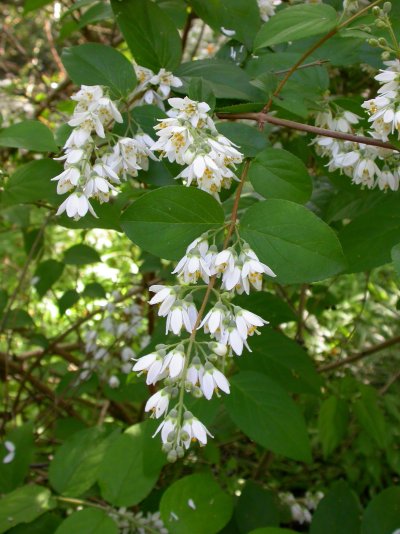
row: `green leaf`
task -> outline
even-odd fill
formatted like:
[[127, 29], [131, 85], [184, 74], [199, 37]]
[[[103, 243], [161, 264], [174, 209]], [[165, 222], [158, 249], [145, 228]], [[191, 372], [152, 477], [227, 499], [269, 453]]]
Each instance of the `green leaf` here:
[[125, 96], [135, 88], [137, 82], [135, 73], [132, 65], [126, 57], [113, 48], [108, 46], [97, 43], [87, 43], [64, 49], [61, 58], [66, 69], [73, 82], [77, 85], [101, 85], [110, 88], [112, 97]]
[[[59, 225], [67, 228], [78, 229], [85, 229], [96, 228], [109, 229], [121, 231], [118, 221], [121, 211], [120, 207], [117, 204], [117, 202], [110, 202], [101, 204], [96, 201], [91, 200], [91, 203], [94, 210], [98, 217], [98, 219], [88, 214], [84, 217], [76, 221], [63, 214], [56, 219]], [[60, 204], [63, 200], [63, 199], [59, 200]]]
[[248, 533], [250, 534], [299, 534], [294, 531], [289, 529], [284, 528], [270, 527], [266, 527], [264, 528], [260, 528], [252, 531]]
[[56, 530], [55, 534], [118, 534], [119, 530], [116, 524], [105, 511], [99, 509], [90, 508], [81, 510], [70, 515]]
[[135, 243], [145, 250], [157, 256], [172, 260], [178, 259], [183, 255], [186, 248], [191, 242], [205, 231], [222, 226], [224, 217], [220, 204], [208, 194], [197, 189], [180, 186], [167, 186], [147, 193], [134, 202], [121, 216], [121, 226], [128, 237]]
[[346, 433], [349, 415], [347, 404], [345, 401], [334, 396], [330, 396], [322, 403], [319, 414], [318, 423], [318, 433], [320, 441], [321, 441], [324, 458], [326, 458], [333, 452], [343, 439]]
[[56, 144], [52, 133], [44, 124], [39, 121], [33, 120], [27, 120], [20, 122], [0, 130], [0, 146], [16, 148], [22, 148], [33, 151], [42, 152], [57, 152], [58, 148]]
[[[232, 99], [261, 102], [264, 98], [264, 94], [251, 84], [251, 80], [250, 76], [237, 66], [231, 62], [218, 59], [205, 59], [183, 63], [177, 68], [175, 74], [188, 84], [193, 77], [200, 77], [204, 79], [209, 83], [216, 98]], [[177, 92], [181, 91], [180, 87]], [[181, 90], [185, 91], [185, 87]]]
[[156, 72], [163, 67], [172, 72], [181, 62], [181, 40], [175, 24], [163, 10], [150, 0], [110, 0], [116, 20], [127, 43], [137, 63]]
[[255, 33], [259, 29], [261, 22], [258, 6], [256, 0], [230, 0], [229, 3], [223, 0], [209, 0], [206, 2], [202, 0], [191, 0], [190, 3], [193, 7], [196, 14], [214, 29], [218, 33], [223, 33], [222, 28], [235, 31], [234, 38], [245, 45], [251, 51]]
[[232, 122], [224, 122], [216, 124], [217, 130], [228, 138], [239, 147], [237, 149], [247, 157], [254, 157], [266, 147], [267, 143], [267, 139], [265, 135], [254, 127], [244, 124]]
[[263, 374], [249, 371], [243, 371], [231, 378], [231, 394], [223, 399], [230, 416], [237, 426], [250, 438], [269, 450], [293, 459], [307, 462], [311, 462], [311, 453], [309, 440], [304, 420], [295, 403], [279, 385]]
[[52, 259], [50, 259], [40, 263], [37, 268], [34, 274], [34, 279], [36, 279], [34, 284], [39, 296], [43, 297], [46, 293], [61, 276], [65, 267], [64, 263], [62, 263]]
[[17, 489], [0, 499], [0, 534], [21, 523], [29, 523], [45, 512], [55, 507], [55, 504], [51, 497], [51, 493], [47, 488], [36, 485], [28, 485]]
[[131, 110], [131, 116], [140, 126], [142, 130], [150, 136], [154, 136], [154, 127], [157, 123], [158, 119], [163, 119], [167, 117], [165, 113], [161, 109], [154, 105], [145, 105], [141, 106], [135, 107]]
[[384, 416], [379, 406], [377, 391], [372, 387], [362, 385], [361, 390], [361, 397], [355, 401], [353, 408], [355, 414], [360, 424], [370, 437], [381, 449], [386, 449], [388, 442], [388, 433]]
[[205, 102], [209, 104], [210, 108], [210, 114], [214, 111], [216, 100], [211, 84], [202, 78], [193, 77], [190, 81], [188, 89], [188, 95], [190, 99], [200, 102]]
[[96, 481], [100, 465], [107, 450], [110, 444], [110, 438], [108, 438], [104, 429], [97, 427], [93, 427], [75, 433], [57, 450], [49, 468], [49, 481], [52, 487], [59, 493], [66, 496], [74, 497], [78, 497], [92, 486]]
[[42, 515], [32, 522], [28, 524], [22, 523], [18, 525], [9, 531], [8, 530], [8, 534], [46, 534], [55, 532], [62, 520], [59, 516], [52, 512], [49, 512]]
[[302, 283], [322, 280], [341, 272], [345, 267], [345, 259], [339, 242], [333, 230], [325, 223], [303, 206], [285, 200], [271, 199], [266, 201], [255, 204], [248, 209], [241, 220], [240, 231], [242, 238], [246, 240], [259, 256], [261, 260], [271, 267], [277, 275], [277, 281], [284, 284], [295, 283]]
[[93, 282], [86, 285], [84, 291], [83, 289], [82, 295], [90, 298], [97, 299], [105, 298], [106, 297], [106, 293], [103, 287], [100, 283], [96, 282]]
[[250, 167], [248, 176], [255, 190], [265, 198], [280, 198], [303, 204], [309, 200], [312, 190], [312, 182], [304, 163], [298, 158], [286, 150], [273, 148], [268, 148], [256, 156]]
[[18, 168], [10, 178], [6, 185], [3, 196], [3, 201], [5, 205], [12, 205], [22, 203], [32, 203], [39, 200], [47, 200], [52, 204], [58, 203], [60, 199], [56, 192], [56, 187], [54, 183], [51, 179], [62, 172], [63, 168], [59, 163], [49, 159], [42, 159], [30, 162]]
[[106, 4], [102, 2], [98, 2], [85, 11], [85, 13], [80, 17], [79, 21], [78, 28], [82, 28], [89, 24], [92, 24], [96, 22], [102, 21], [113, 18], [113, 13], [110, 5]]
[[44, 6], [45, 6], [53, 2], [53, 0], [25, 0], [24, 7], [24, 13], [29, 13], [27, 12], [32, 11]]
[[[0, 447], [0, 493], [6, 493], [12, 491], [18, 486], [22, 484], [29, 471], [29, 467], [32, 460], [34, 447], [33, 428], [33, 424], [28, 422], [12, 430], [6, 434], [3, 444]], [[5, 440], [11, 442], [15, 447], [15, 455], [11, 462], [4, 463], [4, 459], [9, 453], [4, 444]]]
[[338, 481], [332, 485], [332, 487], [319, 504], [313, 516], [310, 532], [310, 534], [338, 534], [339, 532], [353, 534], [359, 534], [361, 521], [361, 507], [357, 497], [345, 481]]
[[171, 534], [216, 534], [228, 523], [233, 511], [233, 505], [232, 498], [221, 489], [209, 473], [189, 475], [178, 480], [168, 487], [161, 498], [160, 507], [161, 516], [165, 526]]
[[60, 316], [64, 314], [66, 310], [70, 309], [72, 307], [79, 301], [80, 297], [79, 293], [75, 290], [70, 290], [64, 291], [64, 293], [61, 297], [57, 302], [60, 314]]
[[[378, 204], [374, 206], [364, 213], [357, 217], [340, 231], [339, 238], [342, 244], [345, 255], [348, 261], [348, 272], [356, 272], [369, 270], [392, 261], [391, 256], [391, 249], [399, 242], [400, 228], [400, 213], [398, 208], [399, 204], [400, 195], [395, 193], [390, 193]], [[379, 220], [379, 224], [375, 223]]]
[[316, 5], [301, 5], [286, 8], [279, 12], [262, 26], [260, 30], [256, 35], [254, 45], [256, 50], [278, 44], [305, 38], [328, 32], [336, 26], [337, 20], [336, 11], [331, 6], [324, 4], [318, 4]]
[[391, 253], [392, 260], [394, 264], [394, 266], [398, 276], [400, 276], [400, 243], [399, 243], [392, 248]]
[[14, 308], [8, 312], [4, 327], [5, 329], [18, 330], [22, 330], [29, 329], [34, 327], [34, 322], [32, 318], [24, 309]]
[[235, 520], [241, 533], [246, 534], [254, 528], [266, 526], [278, 526], [280, 521], [279, 505], [275, 496], [271, 491], [266, 490], [257, 484], [251, 481], [247, 481], [238, 500], [235, 510]]
[[115, 506], [131, 506], [143, 500], [150, 492], [156, 483], [162, 466], [165, 462], [165, 456], [161, 450], [158, 440], [152, 440], [151, 436], [154, 431], [153, 421], [147, 421], [129, 427], [124, 433], [115, 439], [101, 463], [98, 480], [103, 498]]
[[241, 358], [236, 361], [242, 370], [260, 372], [272, 379], [284, 389], [289, 392], [294, 393], [303, 393], [320, 394], [321, 387], [323, 383], [321, 378], [316, 371], [312, 361], [304, 350], [295, 342], [281, 333], [269, 328], [265, 328], [260, 336], [255, 336], [250, 340], [250, 345], [253, 352], [251, 356], [247, 358]]
[[101, 259], [97, 251], [93, 248], [89, 246], [83, 244], [79, 244], [71, 247], [65, 251], [64, 256], [64, 263], [72, 265], [83, 265], [100, 262]]
[[366, 508], [363, 518], [361, 529], [361, 534], [394, 534], [395, 530], [400, 527], [400, 486], [394, 486], [384, 490], [378, 495], [373, 498]]

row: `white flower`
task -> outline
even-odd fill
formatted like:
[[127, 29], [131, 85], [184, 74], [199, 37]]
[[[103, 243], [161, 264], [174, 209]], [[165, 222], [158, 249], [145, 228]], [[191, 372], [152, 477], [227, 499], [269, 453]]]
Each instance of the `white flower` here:
[[183, 85], [181, 80], [173, 75], [172, 73], [167, 71], [163, 68], [161, 68], [157, 75], [152, 76], [149, 82], [154, 85], [159, 85], [159, 90], [163, 98], [165, 98], [169, 95], [171, 87], [180, 87]]
[[149, 398], [145, 406], [145, 412], [152, 411], [155, 417], [159, 418], [167, 412], [170, 399], [170, 394], [167, 388], [165, 388], [158, 391]]
[[112, 100], [106, 97], [104, 97], [99, 100], [97, 109], [96, 110], [100, 120], [104, 124], [114, 121], [113, 120], [121, 124], [123, 121], [121, 114]]
[[84, 188], [84, 193], [86, 197], [90, 198], [94, 198], [98, 199], [101, 203], [108, 202], [110, 195], [110, 191], [116, 191], [115, 187], [110, 184], [106, 179], [92, 174], [92, 177], [88, 179]]
[[161, 151], [164, 158], [167, 157], [170, 162], [176, 161], [181, 164], [185, 163], [184, 158], [184, 154], [193, 142], [193, 137], [186, 126], [181, 125], [176, 119], [170, 118], [172, 119], [163, 119], [158, 125], [154, 127], [157, 131], [158, 141], [151, 146], [151, 150]]
[[88, 211], [95, 217], [98, 218], [86, 196], [82, 194], [78, 193], [72, 193], [60, 206], [56, 214], [57, 216], [61, 214], [66, 211], [68, 217], [74, 218], [76, 220], [86, 215]]
[[66, 154], [62, 156], [57, 158], [53, 158], [54, 160], [59, 161], [65, 161], [65, 164], [71, 165], [75, 164], [79, 162], [83, 159], [85, 155], [85, 151], [81, 148], [67, 148], [66, 150]]
[[153, 436], [154, 438], [161, 430], [161, 438], [163, 443], [172, 442], [176, 433], [177, 421], [177, 414], [176, 410], [171, 410], [171, 411], [166, 418], [158, 427]]
[[119, 387], [120, 383], [120, 381], [117, 376], [113, 375], [109, 378], [108, 383], [108, 384], [111, 388], [115, 389]]
[[200, 276], [206, 284], [207, 282], [208, 284], [211, 273], [207, 264], [198, 247], [194, 247], [179, 261], [176, 267], [171, 273], [182, 277], [182, 278], [185, 283], [196, 282]]
[[172, 378], [178, 377], [181, 373], [183, 369], [185, 361], [185, 355], [183, 351], [183, 347], [179, 346], [167, 354], [164, 360], [161, 372], [163, 373], [166, 371], [168, 375]]
[[260, 16], [263, 21], [268, 21], [270, 17], [272, 17], [275, 13], [275, 7], [280, 4], [281, 4], [281, 0], [257, 0], [258, 5], [260, 12]]
[[182, 98], [171, 98], [167, 100], [172, 109], [171, 116], [176, 116], [183, 119], [188, 120], [193, 127], [198, 127], [200, 121], [201, 121], [207, 124], [208, 118], [207, 114], [210, 110], [210, 106], [204, 102], [197, 102], [187, 97]]
[[103, 90], [101, 86], [97, 85], [94, 86], [82, 85], [78, 92], [71, 96], [71, 99], [79, 103], [77, 106], [80, 109], [87, 109], [87, 106], [92, 105], [90, 104], [97, 103], [103, 96]]
[[195, 357], [192, 361], [190, 365], [187, 370], [185, 380], [189, 382], [194, 386], [197, 386], [200, 382], [200, 375], [203, 370], [203, 367], [199, 358]]
[[[242, 252], [242, 256], [241, 258], [243, 262], [241, 273], [241, 276], [243, 281], [248, 279], [251, 284], [256, 290], [260, 291], [262, 288], [262, 275], [265, 274], [272, 277], [276, 276], [274, 272], [265, 264], [260, 261], [254, 251], [250, 248], [247, 242], [243, 247]], [[247, 295], [250, 291], [246, 291]]]
[[189, 313], [188, 307], [185, 301], [176, 301], [169, 311], [166, 322], [166, 335], [171, 330], [175, 335], [179, 335], [183, 326], [187, 332], [191, 333], [193, 329], [192, 319]]
[[211, 351], [212, 351], [219, 356], [225, 356], [227, 353], [227, 349], [226, 345], [223, 344], [218, 342], [212, 342], [208, 344]]
[[155, 351], [157, 352], [150, 353], [138, 359], [134, 366], [131, 370], [139, 373], [143, 372], [147, 372], [146, 382], [149, 386], [149, 384], [154, 384], [161, 378], [163, 365], [164, 361], [165, 351]]
[[380, 171], [373, 158], [366, 155], [359, 160], [354, 170], [353, 177], [353, 183], [365, 185], [370, 188], [374, 187], [375, 180], [374, 182], [375, 175], [379, 175]]
[[5, 449], [6, 447], [7, 453], [2, 460], [3, 464], [7, 464], [12, 462], [14, 460], [16, 448], [14, 443], [10, 441], [6, 440], [4, 444]]
[[247, 343], [246, 338], [243, 338], [236, 325], [232, 320], [224, 330], [221, 336], [216, 336], [219, 341], [223, 344], [227, 344], [231, 346], [233, 352], [239, 356], [242, 354], [244, 345], [251, 353], [251, 350]]
[[223, 331], [223, 324], [226, 319], [227, 315], [227, 309], [224, 305], [217, 303], [213, 308], [208, 311], [198, 328], [204, 328], [206, 333], [209, 332], [213, 335], [217, 332], [222, 333]]
[[204, 371], [200, 375], [200, 383], [201, 389], [205, 397], [209, 400], [212, 398], [214, 391], [218, 391], [219, 389], [228, 394], [230, 393], [230, 389], [228, 381], [221, 371], [217, 370], [212, 364], [208, 363], [204, 366]]
[[180, 437], [186, 449], [189, 448], [192, 441], [198, 441], [202, 447], [207, 444], [207, 435], [213, 437], [204, 425], [196, 418], [189, 412], [184, 412], [184, 423], [182, 427]]
[[78, 183], [81, 176], [81, 171], [76, 167], [72, 166], [66, 168], [63, 172], [51, 179], [51, 181], [58, 181], [57, 186], [57, 194], [63, 194], [67, 192], [73, 188], [77, 186]]
[[219, 272], [223, 272], [227, 270], [233, 271], [235, 267], [235, 263], [237, 259], [237, 255], [233, 249], [228, 248], [218, 253], [215, 259], [214, 263], [217, 271]]
[[238, 331], [241, 337], [245, 340], [249, 336], [253, 335], [254, 333], [258, 333], [257, 328], [269, 323], [263, 319], [259, 316], [247, 310], [243, 309], [239, 307], [235, 307], [235, 323]]
[[399, 176], [398, 172], [393, 173], [389, 169], [385, 169], [380, 172], [377, 180], [377, 184], [380, 190], [385, 190], [389, 189], [396, 192], [399, 188]]
[[159, 316], [166, 316], [170, 312], [171, 308], [175, 302], [177, 297], [177, 290], [173, 287], [166, 286], [162, 285], [153, 285], [149, 287], [149, 291], [156, 293], [149, 302], [152, 305], [161, 303], [158, 313]]
[[74, 114], [73, 118], [68, 121], [68, 124], [73, 127], [79, 126], [81, 130], [82, 129], [89, 132], [95, 131], [98, 136], [105, 139], [105, 133], [103, 124], [96, 112], [88, 110], [86, 111]]
[[73, 129], [64, 146], [65, 149], [71, 148], [82, 147], [88, 142], [92, 141], [91, 135], [92, 129], [92, 124], [89, 120], [87, 123], [81, 124], [81, 127]]

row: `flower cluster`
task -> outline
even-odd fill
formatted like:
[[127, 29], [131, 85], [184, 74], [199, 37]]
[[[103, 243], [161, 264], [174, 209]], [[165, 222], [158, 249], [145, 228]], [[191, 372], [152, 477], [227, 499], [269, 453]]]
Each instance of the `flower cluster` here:
[[282, 3], [281, 0], [257, 0], [258, 5], [260, 13], [260, 16], [263, 21], [268, 21], [275, 13], [276, 6], [280, 5]]
[[152, 70], [138, 65], [134, 65], [135, 72], [139, 83], [129, 98], [135, 100], [136, 105], [151, 104], [158, 106], [163, 110], [165, 109], [164, 102], [169, 96], [172, 88], [177, 88], [182, 86], [182, 81], [171, 73], [163, 68], [156, 75]]
[[323, 492], [317, 492], [314, 494], [310, 492], [307, 492], [304, 498], [296, 498], [291, 492], [279, 493], [279, 498], [283, 505], [289, 508], [292, 520], [300, 524], [309, 524], [312, 520], [312, 513], [317, 507], [319, 503], [324, 496]]
[[[148, 169], [149, 159], [157, 160], [151, 149], [155, 141], [139, 130], [133, 137], [116, 135], [112, 130], [115, 123], [123, 123], [123, 118], [116, 102], [111, 99], [103, 87], [83, 85], [77, 93], [71, 97], [76, 103], [73, 115], [67, 124], [73, 128], [64, 146], [64, 155], [56, 159], [64, 162], [64, 171], [52, 179], [57, 182], [57, 193], [62, 195], [69, 192], [69, 196], [64, 200], [57, 211], [57, 216], [65, 212], [67, 216], [76, 219], [85, 216], [88, 212], [97, 217], [89, 199], [95, 199], [101, 203], [108, 202], [119, 184], [128, 177], [136, 177], [139, 171]], [[145, 104], [155, 104], [164, 109], [163, 101], [169, 96], [172, 87], [181, 87], [181, 80], [162, 68], [156, 75], [148, 69], [134, 65], [139, 83], [128, 99], [130, 108]], [[126, 133], [130, 131], [129, 124]]]
[[[330, 157], [328, 168], [330, 172], [338, 170], [351, 178], [353, 183], [361, 185], [370, 189], [377, 187], [382, 190], [398, 191], [400, 178], [398, 163], [398, 153], [392, 150], [328, 137], [318, 136], [314, 142], [318, 155]], [[359, 125], [361, 117], [349, 111], [340, 110], [334, 117], [331, 110], [329, 109], [317, 114], [316, 121], [317, 126], [345, 133], [353, 133], [364, 136], [364, 131]], [[385, 138], [374, 128], [370, 133], [374, 138], [381, 139]]]
[[103, 382], [107, 382], [111, 388], [118, 388], [120, 384], [120, 374], [127, 375], [131, 370], [131, 360], [137, 355], [130, 345], [135, 345], [140, 349], [148, 343], [148, 336], [144, 335], [145, 328], [141, 308], [136, 303], [121, 307], [120, 302], [124, 297], [117, 291], [112, 294], [113, 298], [105, 307], [102, 320], [97, 324], [92, 325], [84, 332], [85, 350], [87, 357], [81, 367], [79, 374], [79, 381], [81, 382], [89, 379], [95, 372]]
[[209, 115], [210, 107], [206, 102], [197, 102], [187, 98], [170, 98], [168, 102], [172, 108], [168, 113], [169, 118], [161, 120], [155, 128], [159, 140], [150, 148], [155, 151], [159, 151], [162, 158], [166, 158], [171, 162], [176, 162], [187, 167], [176, 177], [182, 178], [187, 186], [194, 184], [199, 188], [211, 194], [218, 199], [218, 194], [222, 188], [229, 189], [233, 180], [237, 180], [236, 176], [232, 169], [242, 161], [243, 157], [230, 140], [217, 132], [214, 122]]
[[158, 511], [153, 513], [149, 512], [145, 514], [142, 512], [135, 513], [125, 508], [120, 508], [117, 510], [113, 510], [109, 512], [109, 516], [117, 523], [120, 534], [145, 534], [149, 532], [163, 534], [168, 534], [168, 530], [166, 529]]
[[[232, 247], [219, 251], [215, 243], [210, 246], [208, 234], [204, 234], [189, 245], [184, 256], [173, 271], [182, 284], [173, 286], [154, 285], [149, 288], [154, 295], [148, 303], [159, 306], [158, 315], [166, 318], [166, 333], [172, 332], [175, 336], [181, 336], [182, 332], [187, 332], [188, 338], [168, 345], [160, 344], [150, 353], [138, 358], [133, 367], [133, 371], [146, 374], [146, 383], [153, 386], [162, 381], [164, 385], [146, 402], [145, 410], [152, 413], [155, 418], [164, 417], [156, 432], [161, 434], [164, 451], [168, 453], [169, 460], [174, 461], [183, 455], [193, 441], [205, 445], [210, 434], [206, 427], [184, 406], [184, 393], [210, 400], [214, 394], [219, 395], [221, 391], [228, 395], [230, 391], [229, 383], [223, 371], [226, 365], [226, 357], [241, 356], [245, 347], [249, 350], [248, 337], [254, 335], [267, 321], [250, 311], [237, 306], [231, 301], [236, 293], [249, 293], [251, 287], [261, 291], [263, 275], [275, 276], [272, 270], [260, 260], [248, 244], [239, 239]], [[213, 291], [217, 299], [204, 316], [200, 318], [192, 295], [204, 286], [195, 286], [200, 279], [208, 284], [212, 278], [220, 281], [221, 293], [214, 286]], [[197, 341], [195, 337], [198, 330], [211, 337], [211, 341]], [[176, 404], [170, 410], [170, 402], [177, 398]]]

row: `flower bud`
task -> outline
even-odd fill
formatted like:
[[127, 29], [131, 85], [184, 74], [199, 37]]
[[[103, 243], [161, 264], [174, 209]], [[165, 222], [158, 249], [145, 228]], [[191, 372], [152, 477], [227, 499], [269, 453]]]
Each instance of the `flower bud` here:
[[184, 451], [183, 447], [179, 446], [177, 446], [176, 449], [177, 454], [178, 458], [183, 458], [184, 456]]
[[388, 1], [383, 4], [383, 10], [385, 13], [389, 13], [391, 11], [392, 7], [392, 6], [391, 2], [388, 2]]
[[167, 460], [172, 463], [173, 463], [177, 460], [178, 456], [176, 451], [175, 450], [171, 450], [168, 454], [167, 456]]

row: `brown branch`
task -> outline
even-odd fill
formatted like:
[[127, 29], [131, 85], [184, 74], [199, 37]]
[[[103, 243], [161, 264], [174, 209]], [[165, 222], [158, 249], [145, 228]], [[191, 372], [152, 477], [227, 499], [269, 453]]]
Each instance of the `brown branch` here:
[[293, 121], [291, 120], [283, 119], [261, 112], [255, 113], [239, 113], [235, 114], [223, 113], [217, 113], [218, 118], [230, 120], [241, 120], [239, 119], [253, 120], [259, 122], [265, 122], [279, 126], [306, 132], [321, 136], [334, 138], [372, 146], [375, 146], [392, 150], [398, 151], [398, 148], [392, 144], [369, 137], [343, 133]]
[[317, 370], [320, 372], [325, 372], [333, 370], [357, 361], [372, 354], [379, 352], [385, 349], [400, 343], [400, 335], [395, 337], [381, 343], [368, 348], [358, 353], [349, 356], [341, 360], [324, 365], [320, 366]]

